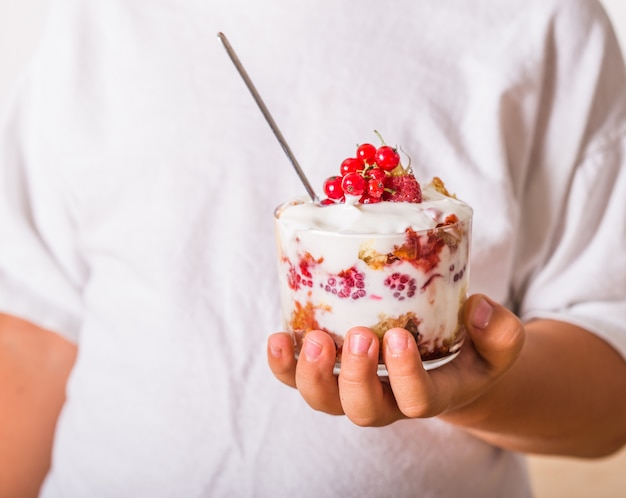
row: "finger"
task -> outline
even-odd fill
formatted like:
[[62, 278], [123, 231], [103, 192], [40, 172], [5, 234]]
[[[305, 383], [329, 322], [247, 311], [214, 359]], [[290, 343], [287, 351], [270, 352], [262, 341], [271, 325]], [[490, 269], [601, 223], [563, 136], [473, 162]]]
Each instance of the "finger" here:
[[511, 367], [519, 355], [524, 344], [525, 332], [522, 323], [517, 316], [503, 306], [498, 304], [481, 294], [477, 294], [470, 297], [466, 303], [464, 313], [466, 330], [476, 351], [484, 362], [487, 370], [492, 376], [499, 376]]
[[366, 328], [359, 327], [350, 330], [346, 335], [341, 360], [341, 368], [338, 381], [342, 406], [345, 413], [352, 422], [361, 426], [379, 426], [386, 425], [402, 417], [388, 385], [382, 383], [377, 373], [379, 352], [379, 339], [372, 331]]
[[337, 379], [333, 372], [336, 359], [336, 349], [334, 341], [326, 332], [315, 330], [307, 333], [304, 338], [296, 369], [296, 386], [305, 400], [313, 409], [336, 415], [343, 414], [339, 394]]
[[407, 330], [400, 328], [394, 328], [386, 332], [383, 342], [383, 355], [389, 376], [389, 381], [399, 409], [405, 416], [412, 418], [433, 416], [442, 412], [446, 407], [448, 397], [441, 396], [428, 373], [423, 366], [415, 339]]
[[464, 345], [458, 358], [438, 368], [426, 372], [418, 360], [419, 354], [415, 342], [408, 332], [402, 329], [392, 329], [385, 334], [383, 345], [384, 358], [389, 374], [389, 380], [399, 408], [407, 417], [426, 417], [439, 415], [466, 405], [481, 395], [492, 386], [494, 381], [511, 367], [518, 357], [524, 342], [524, 330], [520, 321], [513, 313], [482, 295], [474, 295], [469, 298], [464, 309], [464, 321], [468, 339]]
[[296, 360], [294, 354], [293, 340], [289, 333], [284, 332], [272, 334], [268, 339], [267, 344], [267, 356], [269, 367], [278, 380], [291, 387], [296, 388], [295, 376], [296, 368]]
[[457, 409], [469, 404], [489, 390], [497, 379], [503, 375], [516, 361], [522, 349], [525, 337], [525, 332], [522, 323], [510, 310], [481, 294], [475, 294], [468, 299], [464, 308], [464, 321], [467, 338], [459, 356], [452, 362], [430, 372], [430, 376], [438, 393], [448, 404], [448, 411], [453, 412]]
[[464, 308], [464, 321], [467, 337], [460, 354], [455, 360], [430, 372], [430, 376], [440, 397], [449, 398], [447, 411], [442, 414], [442, 418], [452, 420], [468, 406], [487, 392], [494, 384], [518, 359], [525, 339], [525, 330], [520, 320], [509, 310], [481, 294], [476, 294], [468, 299]]

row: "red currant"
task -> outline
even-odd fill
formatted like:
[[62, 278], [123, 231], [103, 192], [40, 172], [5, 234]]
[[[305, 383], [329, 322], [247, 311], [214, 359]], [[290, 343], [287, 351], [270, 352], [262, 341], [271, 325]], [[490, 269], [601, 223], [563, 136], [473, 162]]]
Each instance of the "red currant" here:
[[363, 160], [365, 164], [372, 164], [375, 162], [376, 148], [374, 145], [367, 143], [361, 145], [357, 148], [357, 152], [356, 154], [357, 158]]
[[361, 171], [364, 169], [364, 165], [363, 160], [356, 158], [347, 158], [341, 163], [340, 170], [342, 176], [344, 176], [348, 173]]
[[376, 154], [376, 164], [382, 169], [386, 171], [393, 171], [400, 162], [400, 157], [397, 151], [393, 148], [387, 145], [383, 145], [377, 149]]
[[371, 197], [376, 198], [380, 198], [384, 192], [384, 184], [382, 180], [373, 178], [367, 182], [367, 194]]
[[323, 188], [324, 193], [332, 200], [338, 200], [342, 198], [344, 194], [341, 184], [342, 184], [342, 176], [330, 176], [324, 181]]
[[348, 172], [343, 178], [341, 186], [343, 190], [346, 195], [350, 195], [361, 196], [365, 192], [366, 186], [366, 181], [359, 173], [355, 172]]
[[362, 204], [372, 204], [382, 202], [382, 198], [380, 197], [375, 197], [369, 196], [365, 193], [361, 198], [359, 202]]
[[371, 179], [381, 180], [382, 182], [386, 178], [387, 174], [383, 169], [376, 167], [374, 167], [367, 172], [367, 176]]

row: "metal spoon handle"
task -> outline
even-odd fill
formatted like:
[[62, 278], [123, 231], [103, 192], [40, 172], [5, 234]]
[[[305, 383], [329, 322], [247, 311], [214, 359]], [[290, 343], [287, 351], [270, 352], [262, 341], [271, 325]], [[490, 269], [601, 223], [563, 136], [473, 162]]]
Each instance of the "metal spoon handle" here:
[[278, 141], [286, 154], [312, 200], [317, 201], [318, 199], [311, 185], [274, 120], [235, 52], [225, 35], [220, 31], [218, 35], [229, 56], [245, 83], [266, 120]]

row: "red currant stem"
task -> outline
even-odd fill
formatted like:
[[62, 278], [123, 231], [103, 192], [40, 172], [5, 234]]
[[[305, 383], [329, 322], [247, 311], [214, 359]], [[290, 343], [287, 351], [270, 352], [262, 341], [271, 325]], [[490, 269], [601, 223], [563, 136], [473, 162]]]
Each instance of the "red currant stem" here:
[[283, 136], [265, 104], [235, 52], [224, 34], [218, 31], [218, 36], [232, 61], [254, 99], [270, 127], [291, 163], [312, 200], [317, 203], [319, 199]]
[[405, 169], [406, 172], [410, 174], [412, 173], [412, 169], [411, 165], [412, 163], [412, 159], [410, 155], [405, 151], [403, 150], [401, 146], [400, 145], [399, 149], [408, 159], [408, 164]]
[[376, 134], [380, 141], [382, 145], [385, 145], [385, 143], [384, 139], [383, 139], [381, 134], [376, 130], [374, 130], [375, 135]]

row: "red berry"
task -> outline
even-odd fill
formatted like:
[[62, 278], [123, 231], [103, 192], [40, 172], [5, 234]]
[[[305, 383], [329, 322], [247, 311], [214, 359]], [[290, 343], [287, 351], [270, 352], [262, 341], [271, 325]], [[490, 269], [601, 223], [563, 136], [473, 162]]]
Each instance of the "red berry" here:
[[297, 266], [295, 266], [289, 261], [288, 282], [289, 287], [293, 290], [297, 290], [303, 287], [313, 288], [313, 276], [311, 270], [311, 268], [319, 262], [312, 258], [310, 254], [306, 253], [304, 257], [300, 259]]
[[397, 299], [401, 301], [407, 298], [410, 298], [414, 296], [417, 290], [416, 280], [408, 275], [406, 274], [394, 273], [385, 279], [384, 284], [386, 286], [392, 291], [392, 295]]
[[375, 167], [368, 170], [367, 175], [370, 179], [375, 179], [383, 181], [386, 178], [387, 174], [383, 169], [376, 167]]
[[360, 198], [359, 202], [362, 204], [372, 204], [382, 202], [382, 198], [380, 197], [373, 197], [366, 194], [365, 194]]
[[372, 164], [375, 162], [376, 148], [374, 145], [367, 143], [360, 145], [357, 149], [357, 154], [356, 152], [357, 158], [363, 160], [367, 164]]
[[366, 181], [359, 173], [355, 172], [348, 172], [343, 178], [341, 186], [343, 190], [346, 195], [353, 195], [358, 196], [362, 195], [365, 191], [366, 187]]
[[334, 200], [327, 198], [320, 200], [320, 205], [324, 206], [336, 204], [336, 200], [335, 202]]
[[336, 274], [329, 275], [328, 279], [319, 285], [327, 292], [333, 294], [340, 298], [349, 298], [355, 300], [365, 297], [367, 293], [365, 289], [365, 275], [359, 271], [355, 267], [351, 267]]
[[400, 162], [400, 157], [396, 149], [386, 145], [383, 145], [377, 149], [376, 154], [376, 164], [382, 169], [386, 171], [390, 171], [396, 168]]
[[349, 173], [362, 171], [364, 169], [364, 165], [363, 160], [355, 158], [347, 158], [341, 163], [340, 170], [342, 177]]
[[382, 180], [374, 178], [371, 178], [367, 183], [367, 194], [371, 197], [376, 198], [380, 198], [384, 191], [384, 184]]
[[342, 198], [344, 194], [343, 190], [341, 186], [342, 182], [342, 176], [330, 176], [324, 181], [323, 188], [324, 193], [331, 199], [338, 200]]
[[386, 191], [383, 197], [384, 200], [394, 202], [409, 202], [418, 203], [422, 202], [422, 197], [421, 186], [412, 174], [403, 174], [405, 175], [389, 176], [385, 181], [385, 185]]

